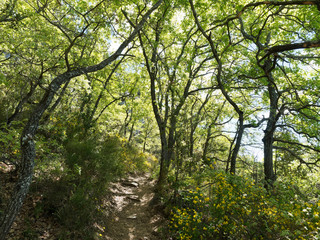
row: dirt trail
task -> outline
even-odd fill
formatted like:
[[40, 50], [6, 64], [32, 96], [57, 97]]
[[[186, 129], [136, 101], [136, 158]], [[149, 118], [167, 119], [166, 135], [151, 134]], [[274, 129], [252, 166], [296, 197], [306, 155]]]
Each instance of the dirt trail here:
[[154, 181], [152, 181], [148, 175], [144, 176], [131, 176], [125, 180], [116, 183], [112, 183], [110, 189], [112, 193], [110, 204], [110, 208], [113, 209], [108, 218], [108, 225], [109, 229], [106, 230], [104, 238], [110, 240], [160, 240], [158, 229], [163, 223], [163, 219], [160, 214], [156, 212], [150, 204], [154, 194], [153, 191]]

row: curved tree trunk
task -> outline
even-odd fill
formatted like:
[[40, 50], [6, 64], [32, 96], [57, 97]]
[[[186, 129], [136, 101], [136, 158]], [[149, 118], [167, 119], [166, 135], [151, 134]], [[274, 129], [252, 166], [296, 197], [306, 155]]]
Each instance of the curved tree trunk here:
[[5, 239], [7, 234], [9, 231], [14, 220], [20, 209], [27, 194], [32, 180], [34, 167], [35, 149], [34, 137], [39, 125], [39, 122], [44, 112], [49, 106], [54, 96], [56, 91], [58, 90], [62, 83], [66, 82], [71, 79], [68, 78], [68, 74], [63, 74], [58, 77], [51, 83], [48, 91], [46, 92], [41, 101], [34, 110], [29, 119], [28, 123], [27, 123], [21, 136], [20, 145], [21, 143], [21, 152], [22, 156], [21, 161], [19, 168], [19, 177], [17, 182], [12, 196], [8, 204], [0, 223], [0, 239]]
[[25, 103], [31, 98], [35, 91], [38, 85], [39, 84], [31, 84], [30, 90], [29, 91], [21, 100], [15, 108], [15, 110], [13, 114], [9, 117], [7, 121], [7, 125], [10, 125], [21, 113], [23, 109]]
[[[218, 84], [218, 86], [221, 92], [230, 105], [232, 106], [237, 113], [239, 117], [239, 122], [240, 124], [237, 135], [235, 148], [232, 150], [232, 154], [230, 158], [231, 162], [231, 167], [230, 172], [234, 174], [235, 174], [236, 165], [236, 161], [241, 145], [242, 138], [244, 130], [243, 124], [244, 120], [243, 116], [243, 112], [238, 105], [232, 98], [225, 87], [223, 82], [222, 79], [222, 70], [223, 66], [222, 62], [221, 57], [218, 52], [217, 47], [213, 41], [211, 37], [211, 31], [208, 36], [207, 32], [202, 28], [202, 27], [199, 21], [193, 2], [193, 0], [189, 0], [189, 1], [195, 21], [195, 22], [203, 36], [206, 38], [209, 43], [213, 56], [216, 61], [218, 66], [217, 69], [216, 80]], [[227, 165], [227, 169], [228, 171], [228, 167]], [[228, 161], [226, 162], [229, 162], [229, 158]]]
[[33, 176], [35, 152], [35, 147], [34, 138], [44, 112], [50, 105], [56, 93], [61, 87], [62, 84], [67, 83], [73, 78], [87, 73], [99, 71], [111, 63], [119, 57], [123, 51], [139, 32], [153, 11], [157, 9], [164, 0], [159, 0], [155, 5], [148, 10], [129, 36], [119, 47], [114, 54], [97, 64], [66, 72], [57, 76], [50, 84], [41, 101], [37, 105], [30, 116], [28, 123], [27, 123], [21, 136], [21, 149], [22, 157], [19, 172], [19, 177], [14, 191], [3, 215], [0, 221], [0, 239], [5, 240], [13, 222], [19, 211], [28, 192]]

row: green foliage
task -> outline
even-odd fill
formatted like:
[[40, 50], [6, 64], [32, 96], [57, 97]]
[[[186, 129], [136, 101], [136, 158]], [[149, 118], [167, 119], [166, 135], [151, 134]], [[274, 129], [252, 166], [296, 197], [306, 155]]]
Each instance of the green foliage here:
[[[51, 82], [65, 72], [99, 63], [111, 55], [113, 51], [132, 31], [128, 18], [136, 25], [151, 4], [144, 1], [114, 1], [86, 0], [69, 1], [8, 0], [0, 2], [0, 124], [7, 122], [14, 112], [19, 112], [15, 119], [25, 120], [43, 96], [52, 90], [57, 92], [43, 118], [49, 117], [41, 123], [36, 140], [37, 152], [35, 174], [44, 194], [43, 202], [36, 203], [35, 215], [54, 214], [66, 227], [65, 239], [90, 238], [93, 219], [100, 216], [97, 206], [107, 190], [108, 182], [128, 172], [144, 171], [156, 163], [150, 156], [137, 150], [136, 146], [143, 147], [143, 151], [160, 152], [157, 128], [161, 129], [162, 150], [173, 149], [173, 158], [166, 160], [169, 174], [168, 181], [178, 191], [189, 184], [205, 182], [210, 190], [180, 193], [180, 204], [173, 214], [172, 231], [180, 238], [204, 239], [287, 238], [312, 238], [316, 229], [312, 215], [317, 215], [317, 206], [304, 203], [299, 197], [305, 194], [280, 183], [271, 194], [247, 181], [207, 169], [214, 158], [223, 169], [234, 150], [234, 137], [238, 135], [234, 109], [221, 93], [223, 88], [244, 115], [244, 125], [252, 124], [258, 133], [263, 131], [257, 126], [261, 119], [273, 119], [265, 115], [270, 108], [271, 96], [275, 100], [274, 142], [278, 180], [299, 180], [297, 186], [306, 192], [312, 184], [301, 180], [311, 178], [307, 168], [300, 167], [303, 162], [311, 168], [319, 161], [319, 75], [317, 69], [319, 62], [317, 44], [309, 49], [293, 49], [296, 44], [319, 39], [320, 17], [317, 7], [309, 3], [262, 2], [247, 6], [250, 1], [216, 1], [194, 0], [195, 11], [201, 26], [213, 41], [214, 51], [195, 23], [189, 0], [166, 1], [149, 17], [140, 37], [140, 44], [130, 44], [113, 64], [99, 71], [84, 74], [65, 84], [65, 90], [48, 87]], [[11, 126], [1, 125], [0, 141], [1, 157], [17, 165], [21, 156], [19, 152], [19, 137], [22, 131], [21, 123], [13, 122]], [[237, 165], [237, 172], [248, 172], [249, 160]], [[152, 109], [150, 95], [150, 75], [155, 77], [152, 81], [155, 85]], [[157, 109], [157, 125], [151, 110]], [[274, 62], [272, 68], [266, 69], [268, 61]], [[127, 10], [127, 20], [121, 10]], [[271, 95], [271, 85], [277, 90]], [[319, 188], [312, 197], [316, 198]]]
[[125, 170], [125, 164], [121, 158], [123, 154], [121, 140], [117, 137], [108, 137], [102, 140], [95, 136], [84, 140], [74, 139], [68, 141], [65, 146], [66, 154], [66, 166], [68, 170], [66, 177], [72, 185], [72, 190], [66, 203], [57, 213], [59, 218], [72, 234], [73, 237], [81, 237], [84, 239], [92, 237], [93, 231], [93, 222], [103, 217], [97, 206], [99, 202], [107, 192], [107, 186], [110, 181], [124, 174]]
[[0, 148], [2, 149], [1, 154], [1, 158], [8, 164], [14, 164], [17, 168], [20, 158], [20, 133], [22, 129], [21, 126], [21, 122], [16, 122], [10, 127], [9, 127], [5, 124], [0, 125]]
[[72, 238], [91, 239], [94, 233], [94, 227], [93, 225], [94, 221], [100, 221], [102, 216], [98, 211], [97, 207], [97, 198], [90, 197], [87, 193], [85, 188], [78, 187], [72, 193], [67, 201], [63, 207], [58, 210], [57, 214], [58, 218], [66, 229], [65, 233], [66, 232], [70, 232]]
[[[109, 136], [105, 137], [98, 132], [85, 139], [76, 137], [66, 140], [63, 150], [64, 154], [60, 153], [60, 157], [52, 158], [50, 162], [38, 159], [36, 168], [37, 176], [37, 183], [32, 186], [32, 192], [37, 192], [42, 194], [41, 200], [36, 203], [34, 210], [34, 216], [36, 219], [41, 216], [54, 216], [59, 222], [63, 226], [64, 230], [61, 234], [61, 239], [93, 239], [96, 230], [94, 226], [94, 222], [105, 222], [106, 220], [102, 208], [102, 200], [107, 195], [109, 182], [129, 172], [144, 171], [150, 167], [149, 160], [151, 157], [138, 151], [135, 147], [130, 145], [126, 140], [117, 136]], [[38, 147], [42, 147], [43, 143], [38, 140]], [[83, 136], [82, 133], [77, 136]]]
[[170, 226], [172, 233], [179, 239], [317, 239], [320, 227], [319, 222], [320, 202], [314, 203], [306, 202], [298, 198], [296, 192], [290, 185], [279, 183], [269, 193], [260, 185], [256, 185], [248, 179], [223, 173], [218, 171], [213, 171], [210, 183], [203, 189], [198, 188], [185, 192], [180, 195], [180, 202], [172, 211]]
[[27, 228], [23, 231], [22, 235], [24, 240], [32, 240], [37, 238], [37, 232], [33, 229], [32, 228], [32, 223], [31, 225], [32, 220], [30, 219], [26, 219], [25, 221], [26, 227]]

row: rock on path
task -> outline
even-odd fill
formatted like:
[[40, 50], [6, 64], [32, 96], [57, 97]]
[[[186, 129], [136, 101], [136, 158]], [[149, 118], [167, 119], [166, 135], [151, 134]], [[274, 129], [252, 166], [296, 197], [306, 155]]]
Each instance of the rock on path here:
[[108, 230], [106, 230], [103, 239], [112, 240], [159, 240], [158, 228], [163, 224], [163, 217], [150, 206], [150, 202], [154, 195], [153, 191], [154, 181], [151, 181], [148, 175], [143, 176], [131, 176], [124, 181], [113, 183], [110, 188], [112, 194], [110, 208], [113, 209], [108, 218]]

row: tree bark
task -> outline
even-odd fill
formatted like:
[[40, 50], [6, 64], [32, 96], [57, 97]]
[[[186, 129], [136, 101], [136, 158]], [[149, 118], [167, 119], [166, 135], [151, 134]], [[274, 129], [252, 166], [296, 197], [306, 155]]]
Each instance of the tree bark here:
[[163, 127], [159, 126], [160, 135], [161, 143], [161, 149], [160, 168], [159, 175], [157, 183], [157, 189], [160, 194], [161, 194], [162, 190], [162, 188], [166, 182], [168, 174], [168, 166], [167, 162], [171, 160], [170, 159], [168, 148], [167, 140], [166, 136], [165, 127]]
[[[198, 19], [198, 18], [193, 2], [193, 0], [189, 0], [189, 1], [195, 21], [195, 22], [203, 36], [206, 38], [209, 43], [213, 56], [216, 61], [218, 66], [217, 68], [218, 70], [216, 76], [216, 80], [218, 84], [218, 86], [221, 92], [225, 98], [234, 109], [237, 113], [239, 117], [239, 123], [240, 125], [238, 131], [236, 140], [236, 144], [233, 150], [231, 157], [227, 162], [231, 161], [231, 167], [230, 172], [234, 174], [235, 174], [236, 166], [236, 161], [241, 145], [242, 138], [244, 130], [243, 123], [244, 121], [243, 116], [243, 112], [239, 107], [237, 103], [232, 99], [225, 87], [222, 80], [222, 62], [220, 57], [217, 51], [217, 48], [213, 41], [211, 37], [211, 33], [208, 35], [207, 33], [202, 27]], [[228, 165], [227, 168], [228, 170]]]
[[230, 172], [231, 174], [235, 174], [236, 172], [236, 161], [240, 148], [244, 131], [244, 123], [243, 112], [241, 111], [238, 112], [239, 116], [239, 126], [237, 134], [236, 143], [231, 156], [230, 161], [231, 165], [230, 166]]
[[273, 168], [273, 138], [275, 129], [275, 125], [277, 121], [277, 109], [278, 95], [275, 88], [272, 83], [268, 84], [269, 97], [270, 101], [269, 110], [269, 117], [267, 123], [266, 129], [264, 131], [263, 143], [264, 145], [264, 169], [265, 179], [267, 184], [266, 186], [270, 185], [271, 187], [276, 179]]
[[212, 137], [211, 134], [212, 124], [210, 124], [207, 129], [206, 139], [204, 144], [202, 156], [202, 159], [204, 163], [209, 164], [209, 161], [207, 159], [207, 155], [210, 141]]
[[50, 84], [41, 101], [36, 106], [29, 118], [29, 120], [25, 127], [21, 137], [21, 164], [19, 168], [19, 177], [14, 191], [3, 215], [0, 220], [0, 239], [5, 239], [11, 227], [13, 222], [19, 211], [28, 192], [33, 176], [35, 152], [35, 147], [34, 138], [44, 111], [49, 107], [57, 91], [60, 89], [61, 85], [73, 78], [87, 73], [99, 71], [111, 63], [119, 57], [123, 51], [139, 32], [153, 11], [157, 9], [161, 4], [163, 0], [159, 0], [154, 6], [150, 8], [129, 36], [110, 57], [95, 65], [85, 67], [71, 71], [68, 71], [56, 77]]
[[38, 85], [37, 83], [33, 84], [32, 82], [30, 88], [30, 89], [28, 93], [22, 98], [16, 107], [14, 113], [9, 117], [7, 121], [7, 125], [10, 125], [21, 113], [23, 109], [24, 105], [31, 97], [35, 91]]
[[270, 185], [272, 187], [276, 179], [276, 176], [274, 172], [273, 165], [273, 151], [274, 133], [276, 129], [276, 124], [282, 114], [282, 106], [278, 111], [278, 102], [280, 97], [277, 91], [275, 84], [275, 80], [271, 72], [273, 68], [271, 59], [267, 59], [261, 67], [264, 71], [267, 77], [268, 83], [269, 105], [269, 116], [267, 121], [267, 125], [264, 131], [263, 143], [264, 145], [264, 170], [266, 185], [265, 185], [267, 189]]

